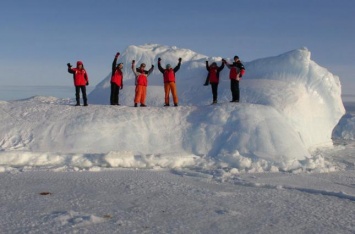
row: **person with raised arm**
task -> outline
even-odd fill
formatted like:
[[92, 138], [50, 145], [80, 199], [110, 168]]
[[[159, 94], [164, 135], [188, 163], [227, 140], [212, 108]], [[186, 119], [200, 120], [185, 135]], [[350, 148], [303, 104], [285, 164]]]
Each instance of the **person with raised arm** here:
[[119, 52], [116, 54], [112, 64], [112, 68], [111, 81], [110, 80], [111, 85], [110, 104], [113, 105], [120, 105], [119, 102], [119, 90], [122, 89], [123, 89], [123, 73], [122, 71], [123, 67], [123, 63], [119, 63], [117, 66], [117, 60], [120, 54]]
[[159, 71], [163, 74], [164, 84], [165, 97], [165, 101], [164, 106], [170, 106], [170, 91], [172, 94], [174, 105], [174, 106], [178, 106], [178, 98], [176, 85], [175, 80], [175, 73], [180, 69], [181, 63], [181, 58], [178, 59], [178, 64], [173, 69], [170, 64], [167, 64], [165, 70], [161, 65], [161, 58], [158, 58], [158, 67]]
[[223, 70], [224, 66], [224, 62], [222, 62], [221, 66], [217, 66], [217, 62], [213, 62], [210, 66], [207, 60], [206, 63], [206, 68], [208, 72], [208, 74], [204, 85], [207, 86], [210, 84], [211, 84], [213, 99], [213, 100], [212, 104], [216, 104], [217, 102], [218, 93], [219, 77], [220, 72]]
[[68, 71], [69, 73], [73, 74], [74, 84], [75, 88], [76, 104], [75, 106], [80, 106], [80, 90], [81, 90], [83, 98], [84, 104], [84, 106], [88, 106], [86, 90], [86, 86], [90, 85], [89, 84], [89, 81], [87, 73], [85, 69], [82, 61], [77, 61], [77, 65], [76, 68], [72, 68], [72, 65], [69, 63], [67, 63]]
[[230, 70], [229, 76], [230, 80], [230, 87], [232, 95], [232, 100], [229, 102], [239, 102], [240, 98], [239, 82], [244, 74], [245, 74], [245, 70], [244, 66], [241, 62], [238, 56], [234, 56], [234, 62], [231, 64], [230, 65], [227, 61], [223, 59], [223, 61]]
[[146, 64], [142, 62], [139, 68], [135, 68], [135, 60], [132, 60], [132, 70], [135, 75], [135, 83], [136, 87], [135, 90], [134, 107], [137, 107], [139, 102], [141, 107], [146, 107], [146, 97], [148, 81], [147, 77], [151, 74], [154, 68], [153, 64], [149, 70], [145, 70]]

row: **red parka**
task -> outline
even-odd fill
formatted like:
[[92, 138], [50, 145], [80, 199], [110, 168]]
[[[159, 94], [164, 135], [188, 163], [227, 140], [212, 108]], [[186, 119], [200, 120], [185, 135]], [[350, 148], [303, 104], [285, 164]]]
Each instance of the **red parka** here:
[[111, 82], [116, 84], [117, 86], [121, 87], [123, 84], [123, 72], [118, 68], [116, 64], [117, 62], [118, 54], [117, 57], [116, 55], [112, 64], [112, 71]]
[[84, 64], [80, 61], [77, 62], [77, 67], [75, 68], [68, 68], [68, 72], [72, 74], [73, 74], [74, 81], [74, 85], [77, 86], [85, 86], [89, 82], [87, 73], [83, 66], [82, 67], [80, 70], [78, 67], [79, 65], [83, 65]]
[[158, 68], [163, 75], [164, 83], [175, 82], [175, 73], [180, 69], [181, 63], [179, 59], [179, 62], [177, 66], [174, 69], [170, 68], [166, 69], [162, 68], [161, 63], [162, 62], [158, 61]]

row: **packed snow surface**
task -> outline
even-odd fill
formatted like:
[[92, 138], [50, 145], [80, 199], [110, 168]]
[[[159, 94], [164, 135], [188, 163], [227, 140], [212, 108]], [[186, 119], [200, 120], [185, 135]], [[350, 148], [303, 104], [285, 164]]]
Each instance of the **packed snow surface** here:
[[[310, 59], [310, 52], [304, 48], [288, 52], [278, 56], [245, 62], [246, 74], [241, 82], [241, 103], [229, 103], [231, 96], [229, 88], [228, 67], [222, 71], [219, 89], [219, 105], [210, 105], [212, 96], [210, 88], [203, 85], [206, 75], [205, 61], [220, 63], [221, 58], [201, 55], [190, 50], [158, 45], [145, 45], [141, 46], [129, 46], [122, 54], [118, 61], [124, 63], [124, 88], [120, 94], [120, 106], [108, 106], [110, 90], [110, 74], [89, 94], [89, 107], [75, 107], [71, 105], [72, 100], [38, 96], [24, 100], [1, 102], [1, 124], [0, 160], [4, 171], [8, 167], [66, 167], [86, 169], [114, 167], [135, 168], [201, 168], [205, 170], [222, 167], [240, 171], [286, 171], [310, 169], [334, 170], [325, 163], [318, 163], [319, 155], [313, 153], [318, 149], [332, 146], [332, 131], [345, 112], [341, 99], [339, 78], [320, 66]], [[129, 62], [134, 59], [138, 65], [143, 62], [148, 66], [155, 65], [158, 57], [162, 58], [162, 64], [177, 64], [178, 58], [183, 58], [181, 68], [176, 74], [179, 103], [179, 107], [163, 107], [164, 93], [162, 75], [156, 68], [149, 78], [147, 108], [133, 108], [134, 78]]]

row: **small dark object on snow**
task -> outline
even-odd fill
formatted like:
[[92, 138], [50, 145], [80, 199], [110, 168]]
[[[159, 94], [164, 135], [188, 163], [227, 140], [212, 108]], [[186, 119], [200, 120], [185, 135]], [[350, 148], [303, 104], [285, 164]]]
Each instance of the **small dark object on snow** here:
[[42, 195], [52, 195], [52, 193], [48, 192], [42, 192], [38, 194]]

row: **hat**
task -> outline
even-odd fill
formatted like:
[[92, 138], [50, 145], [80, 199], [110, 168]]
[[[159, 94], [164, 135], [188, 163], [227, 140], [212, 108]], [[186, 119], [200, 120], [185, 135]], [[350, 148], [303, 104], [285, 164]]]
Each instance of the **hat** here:
[[166, 68], [170, 68], [171, 66], [172, 65], [168, 64], [167, 63]]
[[235, 57], [234, 55], [234, 59], [238, 59], [240, 58], [236, 55]]
[[82, 65], [83, 65], [83, 62], [81, 61], [77, 61], [77, 66]]

